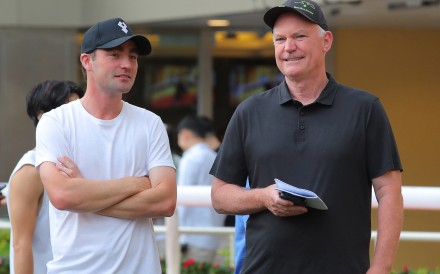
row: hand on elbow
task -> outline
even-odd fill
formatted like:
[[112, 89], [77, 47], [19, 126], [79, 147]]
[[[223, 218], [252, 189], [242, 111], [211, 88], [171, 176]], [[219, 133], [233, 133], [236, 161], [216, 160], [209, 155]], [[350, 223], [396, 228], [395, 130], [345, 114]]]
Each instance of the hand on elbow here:
[[151, 183], [151, 182], [148, 176], [144, 176], [140, 177], [135, 177], [133, 178], [137, 181], [139, 188], [139, 192], [152, 188]]

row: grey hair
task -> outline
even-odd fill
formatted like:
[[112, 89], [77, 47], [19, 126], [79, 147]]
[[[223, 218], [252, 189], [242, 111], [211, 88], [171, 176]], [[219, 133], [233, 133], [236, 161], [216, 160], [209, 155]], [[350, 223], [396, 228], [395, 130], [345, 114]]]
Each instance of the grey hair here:
[[321, 26], [317, 25], [318, 30], [318, 34], [321, 38], [324, 37], [324, 36], [327, 31], [324, 30]]

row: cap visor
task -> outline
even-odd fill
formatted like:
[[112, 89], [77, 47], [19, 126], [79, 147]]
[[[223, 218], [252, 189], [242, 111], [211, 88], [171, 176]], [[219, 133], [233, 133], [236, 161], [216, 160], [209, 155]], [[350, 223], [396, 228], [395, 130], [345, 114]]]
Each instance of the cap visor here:
[[107, 49], [116, 47], [124, 43], [129, 40], [133, 40], [135, 43], [137, 47], [139, 55], [149, 55], [151, 52], [151, 45], [149, 41], [145, 36], [139, 35], [135, 35], [131, 36], [128, 36], [115, 39], [102, 45], [96, 48], [103, 49]]

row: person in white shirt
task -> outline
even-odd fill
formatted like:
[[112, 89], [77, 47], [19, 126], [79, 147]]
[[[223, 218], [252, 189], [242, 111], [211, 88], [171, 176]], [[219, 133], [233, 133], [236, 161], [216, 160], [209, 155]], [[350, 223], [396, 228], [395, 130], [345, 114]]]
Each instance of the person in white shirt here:
[[[211, 186], [213, 178], [209, 171], [216, 157], [216, 153], [208, 145], [205, 141], [206, 132], [204, 124], [201, 118], [195, 115], [189, 115], [182, 119], [177, 126], [178, 136], [178, 144], [183, 151], [183, 154], [179, 164], [177, 183], [180, 186]], [[189, 234], [183, 234], [180, 238], [183, 253], [182, 255], [184, 260], [191, 258], [201, 262], [213, 262], [221, 240], [222, 239], [218, 236]], [[196, 227], [223, 226], [225, 216], [219, 214], [211, 207], [183, 207], [178, 207], [179, 226]]]
[[[39, 274], [47, 273], [46, 263], [52, 259], [52, 254], [49, 230], [49, 225], [48, 198], [35, 166], [35, 148], [24, 154], [15, 167], [10, 177], [8, 185], [4, 191], [8, 208], [8, 212], [11, 224], [10, 239], [10, 274], [17, 274], [32, 273]], [[70, 81], [64, 81], [48, 80], [38, 84], [29, 91], [26, 97], [26, 104], [27, 114], [32, 121], [35, 127], [44, 113], [71, 101], [81, 98], [84, 94], [84, 90], [76, 84]]]
[[[49, 274], [145, 273], [161, 274], [160, 261], [152, 223], [153, 217], [174, 215], [177, 194], [175, 169], [164, 124], [156, 114], [123, 101], [121, 97], [132, 89], [137, 73], [139, 56], [145, 56], [151, 53], [151, 44], [145, 36], [133, 34], [127, 23], [119, 17], [96, 23], [83, 36], [80, 59], [87, 81], [86, 93], [81, 99], [44, 114], [37, 128], [36, 165], [39, 169], [42, 181], [50, 199], [49, 214], [53, 259], [47, 265]], [[77, 165], [79, 172], [72, 172], [73, 162]]]

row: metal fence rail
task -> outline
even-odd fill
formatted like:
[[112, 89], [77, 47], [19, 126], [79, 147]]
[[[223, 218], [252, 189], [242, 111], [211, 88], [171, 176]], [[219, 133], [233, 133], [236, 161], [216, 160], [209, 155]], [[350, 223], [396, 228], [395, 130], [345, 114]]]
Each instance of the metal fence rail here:
[[[166, 252], [167, 274], [180, 274], [180, 254], [179, 235], [183, 233], [224, 235], [229, 238], [230, 257], [230, 261], [233, 265], [234, 259], [234, 234], [235, 232], [233, 227], [189, 227], [179, 226], [176, 214], [169, 218], [165, 218], [165, 226], [155, 226], [155, 231], [166, 235], [165, 239], [166, 243]], [[404, 206], [405, 210], [440, 210], [440, 187], [427, 187], [405, 186], [401, 188], [404, 199]], [[212, 206], [210, 194], [211, 190], [210, 186], [179, 186], [177, 196], [177, 206]], [[440, 242], [440, 232], [410, 231], [402, 231], [400, 237], [401, 242], [402, 241]], [[0, 220], [0, 229], [10, 229], [10, 224], [8, 220]], [[372, 207], [377, 208], [378, 204], [373, 190], [372, 201]], [[377, 239], [377, 231], [372, 231], [371, 238], [375, 243]]]
[[[199, 233], [203, 231], [208, 234], [213, 233], [218, 233], [222, 230], [225, 234], [229, 234], [230, 239], [233, 239], [234, 232], [229, 228], [224, 227], [220, 228], [195, 228], [193, 232], [191, 228], [179, 229], [176, 215], [166, 219], [166, 225], [164, 229], [166, 234], [166, 248], [167, 274], [180, 274], [180, 251], [177, 234], [184, 233]], [[440, 187], [432, 187], [402, 186], [402, 193], [404, 200], [404, 206], [405, 210], [440, 210]], [[181, 206], [212, 206], [210, 194], [211, 190], [209, 186], [179, 186], [177, 196], [177, 204]], [[406, 231], [401, 231], [400, 241], [415, 241], [440, 242], [440, 232]], [[373, 190], [372, 193], [372, 207], [377, 208], [378, 204]], [[376, 244], [377, 236], [377, 231], [372, 231], [371, 238]], [[230, 245], [231, 262], [233, 262], [234, 246]], [[234, 241], [230, 240], [231, 244]], [[163, 228], [157, 229], [159, 231]]]

